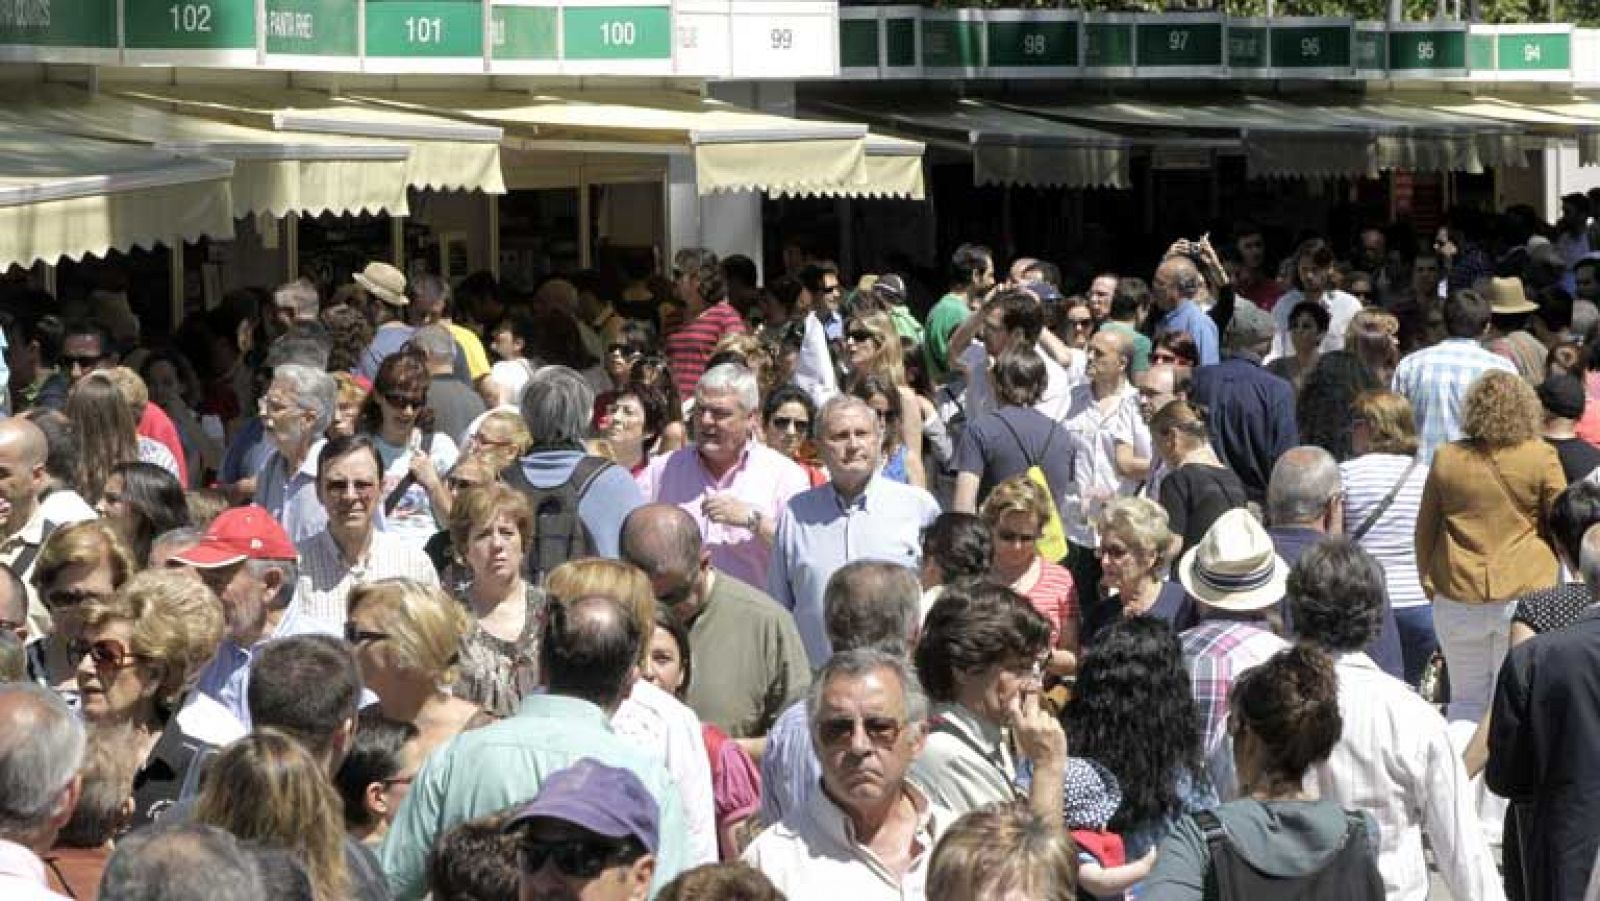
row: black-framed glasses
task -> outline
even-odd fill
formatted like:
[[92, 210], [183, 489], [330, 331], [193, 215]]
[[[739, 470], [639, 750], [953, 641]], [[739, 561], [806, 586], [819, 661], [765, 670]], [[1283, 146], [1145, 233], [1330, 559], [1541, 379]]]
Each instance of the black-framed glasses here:
[[900, 720], [885, 716], [869, 716], [862, 718], [838, 717], [821, 720], [817, 726], [817, 737], [824, 746], [833, 747], [849, 742], [855, 734], [858, 724], [863, 728], [870, 741], [879, 748], [890, 748], [898, 739], [905, 726]]
[[562, 874], [577, 879], [594, 879], [610, 866], [627, 862], [636, 846], [629, 842], [600, 840], [576, 840], [554, 841], [525, 838], [519, 848], [519, 861], [522, 872], [526, 874], [538, 873], [548, 863], [553, 863]]
[[68, 369], [76, 367], [84, 369], [91, 369], [96, 367], [105, 359], [105, 355], [71, 355], [63, 354], [58, 358], [63, 366]]
[[353, 646], [359, 646], [363, 644], [391, 639], [390, 633], [383, 632], [363, 630], [354, 621], [347, 621], [344, 626], [344, 639]]
[[387, 391], [381, 393], [381, 397], [390, 405], [398, 409], [411, 408], [421, 410], [426, 404], [426, 396], [408, 395]]
[[876, 337], [872, 332], [865, 330], [852, 330], [845, 333], [845, 340], [855, 343], [866, 343], [875, 341]]
[[809, 430], [811, 420], [803, 418], [779, 416], [775, 416], [771, 421], [774, 428], [780, 431], [794, 431], [803, 433]]

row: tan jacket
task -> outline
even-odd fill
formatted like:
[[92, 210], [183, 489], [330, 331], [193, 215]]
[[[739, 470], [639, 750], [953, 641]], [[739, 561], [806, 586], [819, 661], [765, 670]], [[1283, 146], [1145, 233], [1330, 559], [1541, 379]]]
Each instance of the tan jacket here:
[[1544, 440], [1534, 439], [1510, 448], [1498, 449], [1486, 454], [1468, 441], [1459, 441], [1440, 447], [1429, 470], [1415, 530], [1418, 570], [1424, 590], [1430, 598], [1440, 595], [1464, 603], [1503, 602], [1556, 584], [1559, 565], [1552, 549], [1534, 525], [1544, 523], [1552, 504], [1567, 484], [1557, 454]]

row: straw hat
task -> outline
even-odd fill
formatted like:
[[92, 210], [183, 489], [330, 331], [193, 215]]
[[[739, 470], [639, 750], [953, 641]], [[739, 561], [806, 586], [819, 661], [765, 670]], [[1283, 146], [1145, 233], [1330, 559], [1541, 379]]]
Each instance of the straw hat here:
[[1179, 580], [1191, 596], [1204, 604], [1225, 611], [1246, 612], [1266, 609], [1284, 598], [1289, 567], [1275, 552], [1271, 539], [1258, 521], [1245, 509], [1235, 507], [1217, 519], [1200, 542], [1182, 557], [1179, 568]]
[[387, 263], [375, 261], [368, 263], [363, 271], [354, 275], [354, 280], [369, 293], [380, 300], [393, 306], [403, 307], [408, 305], [409, 301], [405, 294], [407, 279], [399, 269]]
[[1516, 314], [1532, 312], [1538, 310], [1538, 306], [1527, 299], [1521, 279], [1514, 277], [1502, 278], [1491, 278], [1486, 292], [1494, 314]]

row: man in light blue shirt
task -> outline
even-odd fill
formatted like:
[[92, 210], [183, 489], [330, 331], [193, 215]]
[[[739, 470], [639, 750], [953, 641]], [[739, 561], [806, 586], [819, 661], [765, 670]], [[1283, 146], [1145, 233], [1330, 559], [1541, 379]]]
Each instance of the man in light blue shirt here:
[[688, 827], [678, 791], [667, 771], [629, 741], [614, 734], [608, 718], [627, 693], [643, 640], [642, 628], [623, 605], [607, 597], [589, 596], [568, 604], [552, 604], [540, 651], [546, 693], [527, 696], [515, 715], [492, 725], [464, 732], [432, 753], [415, 778], [377, 855], [396, 900], [422, 899], [427, 890], [428, 857], [436, 842], [456, 824], [527, 802], [538, 794], [547, 777], [586, 758], [636, 774], [659, 807], [661, 837], [652, 887], [653, 894], [686, 868]]
[[321, 531], [327, 524], [327, 513], [316, 492], [317, 458], [323, 444], [322, 436], [331, 424], [337, 401], [337, 383], [329, 373], [294, 363], [274, 368], [273, 379], [259, 406], [266, 437], [275, 449], [257, 474], [254, 499], [281, 523], [294, 543], [304, 541]]
[[1153, 300], [1158, 307], [1166, 312], [1159, 322], [1156, 332], [1158, 338], [1162, 333], [1182, 331], [1190, 335], [1196, 345], [1200, 366], [1216, 365], [1220, 359], [1218, 331], [1214, 320], [1193, 301], [1204, 285], [1200, 272], [1189, 258], [1171, 255], [1160, 264], [1151, 285]]
[[829, 401], [819, 414], [817, 432], [821, 454], [831, 481], [792, 497], [780, 518], [769, 571], [768, 594], [793, 613], [813, 667], [820, 667], [833, 653], [824, 626], [824, 594], [830, 576], [849, 561], [867, 559], [886, 560], [914, 570], [920, 565], [920, 533], [939, 513], [938, 503], [925, 490], [889, 480], [880, 474], [883, 422], [871, 407], [859, 399], [844, 394]]

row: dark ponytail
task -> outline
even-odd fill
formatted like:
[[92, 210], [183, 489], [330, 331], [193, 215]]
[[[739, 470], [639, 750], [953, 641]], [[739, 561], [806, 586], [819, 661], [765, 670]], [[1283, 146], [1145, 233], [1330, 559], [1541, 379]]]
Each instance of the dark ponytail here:
[[1230, 715], [1259, 740], [1264, 751], [1267, 776], [1297, 784], [1307, 770], [1328, 757], [1343, 732], [1338, 700], [1338, 683], [1332, 660], [1325, 652], [1304, 643], [1280, 652], [1260, 666], [1251, 669], [1235, 683], [1230, 700]]

